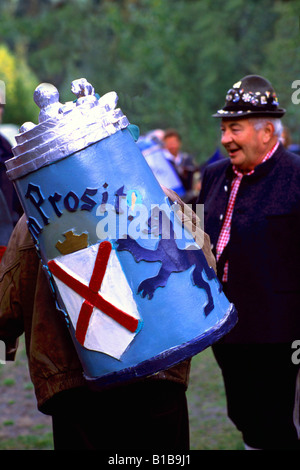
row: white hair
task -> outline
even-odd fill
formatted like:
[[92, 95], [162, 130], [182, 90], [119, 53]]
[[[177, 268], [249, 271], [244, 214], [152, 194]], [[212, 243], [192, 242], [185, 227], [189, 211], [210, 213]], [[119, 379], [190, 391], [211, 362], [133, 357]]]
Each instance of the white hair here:
[[261, 129], [262, 128], [269, 122], [273, 123], [274, 131], [274, 135], [281, 137], [283, 130], [283, 126], [280, 118], [269, 118], [266, 117], [262, 118], [250, 118], [253, 123], [253, 127], [257, 130]]

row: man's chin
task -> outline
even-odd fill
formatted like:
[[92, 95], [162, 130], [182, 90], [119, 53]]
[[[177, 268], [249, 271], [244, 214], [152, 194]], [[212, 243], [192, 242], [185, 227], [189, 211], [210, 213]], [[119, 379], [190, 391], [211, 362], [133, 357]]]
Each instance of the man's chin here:
[[236, 156], [229, 155], [229, 158], [233, 166], [234, 164], [237, 168], [239, 165], [239, 158]]

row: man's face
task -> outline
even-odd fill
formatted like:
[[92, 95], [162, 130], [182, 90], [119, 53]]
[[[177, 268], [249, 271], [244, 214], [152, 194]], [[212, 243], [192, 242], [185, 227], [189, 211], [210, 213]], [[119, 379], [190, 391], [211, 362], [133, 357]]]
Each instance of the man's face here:
[[221, 126], [221, 142], [227, 151], [232, 164], [241, 172], [246, 173], [252, 170], [260, 163], [264, 156], [265, 149], [264, 140], [264, 129], [256, 130], [251, 121], [247, 119], [227, 120], [223, 119]]
[[169, 150], [169, 151], [172, 155], [177, 156], [181, 146], [181, 142], [179, 138], [175, 135], [171, 136], [170, 136], [164, 139], [164, 144], [165, 148]]

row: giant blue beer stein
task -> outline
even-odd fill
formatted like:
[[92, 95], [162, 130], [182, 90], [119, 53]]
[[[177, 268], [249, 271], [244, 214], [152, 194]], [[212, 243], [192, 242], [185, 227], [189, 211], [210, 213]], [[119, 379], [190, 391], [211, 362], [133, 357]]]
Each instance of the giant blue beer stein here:
[[26, 215], [27, 222], [55, 299], [58, 314], [64, 315], [87, 380], [92, 387], [99, 388], [153, 374], [195, 355], [227, 333], [237, 321], [236, 309], [226, 298], [213, 269], [208, 265], [200, 245], [178, 217], [176, 206], [166, 196], [136, 144], [136, 127], [129, 124], [128, 120], [116, 106], [118, 98], [114, 91], [99, 97], [84, 78], [71, 83], [76, 100], [60, 104], [58, 90], [50, 84], [42, 84], [34, 91], [34, 100], [40, 109], [39, 124], [25, 123], [16, 137], [17, 144], [13, 149], [14, 158], [6, 162], [8, 175], [14, 183]]

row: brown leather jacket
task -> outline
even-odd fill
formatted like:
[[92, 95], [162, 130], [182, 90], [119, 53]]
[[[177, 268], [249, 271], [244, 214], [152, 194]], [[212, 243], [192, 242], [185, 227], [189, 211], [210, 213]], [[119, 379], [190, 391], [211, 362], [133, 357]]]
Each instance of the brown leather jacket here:
[[[7, 360], [13, 360], [17, 349], [17, 338], [25, 331], [25, 341], [31, 379], [34, 386], [38, 407], [42, 412], [47, 412], [47, 402], [60, 391], [86, 385], [82, 369], [64, 318], [57, 310], [33, 242], [27, 228], [24, 215], [19, 221], [12, 235], [0, 266], [0, 339], [6, 343]], [[157, 373], [146, 380], [162, 379], [182, 383], [187, 388], [191, 360], [187, 360], [167, 370]], [[215, 268], [215, 260], [210, 249], [209, 237], [205, 233], [203, 250], [210, 265]], [[181, 218], [192, 221], [194, 228], [196, 223], [195, 214], [186, 206]], [[164, 188], [165, 193], [173, 200], [178, 200], [180, 207], [184, 205], [175, 193]], [[195, 233], [196, 239], [202, 240], [203, 233], [198, 226]]]

